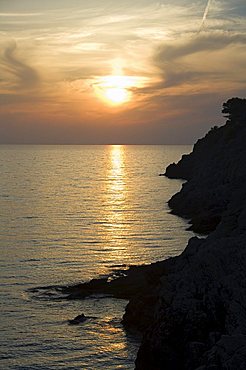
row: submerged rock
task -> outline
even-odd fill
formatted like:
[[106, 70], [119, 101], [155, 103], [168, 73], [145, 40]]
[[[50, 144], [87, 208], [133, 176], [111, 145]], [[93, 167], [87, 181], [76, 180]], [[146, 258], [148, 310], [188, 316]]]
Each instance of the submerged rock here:
[[87, 319], [86, 317], [83, 313], [77, 316], [73, 319], [69, 320], [68, 321], [70, 325], [78, 325], [86, 321]]

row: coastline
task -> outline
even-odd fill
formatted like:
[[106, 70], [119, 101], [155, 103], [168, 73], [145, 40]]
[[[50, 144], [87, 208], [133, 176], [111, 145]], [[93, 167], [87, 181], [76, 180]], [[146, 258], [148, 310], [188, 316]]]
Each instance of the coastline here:
[[207, 135], [196, 143], [191, 154], [183, 156], [178, 164], [171, 164], [164, 174], [170, 178], [179, 178], [187, 180], [180, 192], [174, 195], [168, 203], [173, 213], [191, 219], [191, 229], [202, 234], [209, 234], [204, 238], [194, 237], [190, 239], [186, 248], [179, 256], [148, 265], [130, 267], [128, 270], [116, 270], [115, 275], [92, 280], [86, 283], [59, 288], [62, 293], [66, 295], [66, 299], [83, 299], [95, 293], [118, 298], [129, 299], [123, 318], [123, 326], [139, 330], [144, 334], [136, 361], [136, 370], [217, 370], [224, 369], [228, 370], [245, 369], [246, 359], [246, 232], [246, 169], [245, 165], [246, 157], [245, 99], [239, 99], [243, 105], [243, 116], [231, 115], [224, 126], [212, 128]]
[[[210, 369], [217, 370], [224, 369], [228, 370], [245, 369], [246, 359], [246, 253], [245, 249], [246, 235], [246, 170], [245, 166], [246, 156], [246, 128], [245, 124], [246, 112], [246, 99], [233, 98], [223, 105], [223, 113], [227, 114], [228, 121], [224, 126], [212, 128], [207, 135], [196, 143], [191, 154], [183, 156], [179, 163], [170, 165], [165, 172], [167, 177], [187, 179], [181, 190], [170, 199], [169, 205], [174, 214], [191, 218], [191, 229], [200, 233], [210, 233], [206, 238], [191, 238], [184, 252], [167, 267], [167, 274], [160, 277], [157, 304], [148, 308], [153, 311], [151, 323], [145, 332], [137, 357], [136, 370], [157, 370], [161, 369], [172, 370], [203, 370]], [[125, 322], [131, 322], [132, 312], [138, 317], [142, 315], [138, 303], [131, 300], [126, 309]]]

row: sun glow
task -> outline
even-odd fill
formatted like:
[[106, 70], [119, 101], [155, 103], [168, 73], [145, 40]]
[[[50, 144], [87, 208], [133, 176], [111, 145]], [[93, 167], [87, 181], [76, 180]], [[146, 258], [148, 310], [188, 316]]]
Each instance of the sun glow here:
[[122, 59], [118, 58], [112, 61], [112, 75], [101, 76], [95, 77], [92, 82], [92, 85], [96, 94], [99, 99], [104, 101], [107, 104], [111, 106], [119, 106], [128, 103], [133, 100], [134, 96], [134, 91], [139, 88], [141, 88], [149, 84], [149, 77], [125, 75], [124, 70], [124, 65], [126, 64]]
[[96, 85], [96, 92], [100, 99], [101, 99], [112, 105], [117, 105], [125, 103], [131, 100], [132, 94], [131, 89], [136, 83], [136, 78], [131, 76], [117, 75], [112, 75], [110, 76], [105, 76], [99, 79]]
[[113, 87], [115, 88], [110, 88], [106, 89], [105, 93], [105, 97], [110, 101], [113, 103], [118, 104], [124, 103], [124, 102], [128, 101], [129, 97], [129, 94], [126, 89]]

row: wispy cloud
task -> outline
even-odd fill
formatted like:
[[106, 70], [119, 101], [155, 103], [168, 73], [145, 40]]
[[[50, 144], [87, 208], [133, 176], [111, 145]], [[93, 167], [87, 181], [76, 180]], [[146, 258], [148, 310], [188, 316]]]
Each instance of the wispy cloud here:
[[[242, 64], [246, 57], [245, 52], [242, 47], [246, 42], [246, 34], [237, 34], [229, 32], [209, 32], [165, 43], [159, 48], [155, 58], [155, 62], [162, 72], [163, 78], [163, 84], [166, 88], [186, 83], [192, 84], [195, 80], [201, 83], [209, 77], [220, 79], [230, 76], [234, 77], [234, 68], [231, 62], [231, 56], [234, 49], [234, 65], [238, 62]], [[217, 63], [213, 63], [215, 54]]]
[[1, 12], [0, 15], [0, 17], [31, 17], [40, 16], [44, 14], [42, 13], [7, 13], [7, 12], [5, 13]]
[[17, 45], [15, 41], [11, 41], [5, 48], [1, 57], [0, 62], [6, 71], [10, 73], [16, 80], [15, 88], [30, 89], [35, 87], [39, 84], [40, 80], [39, 76], [36, 70], [23, 61], [19, 60], [16, 55], [17, 49]]

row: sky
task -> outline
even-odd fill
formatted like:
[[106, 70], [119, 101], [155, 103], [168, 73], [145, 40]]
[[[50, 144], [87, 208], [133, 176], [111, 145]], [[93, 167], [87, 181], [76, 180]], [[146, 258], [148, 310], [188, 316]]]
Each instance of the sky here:
[[145, 0], [76, 0], [0, 0], [0, 144], [191, 144], [206, 133], [211, 126], [226, 122], [221, 113], [222, 103], [233, 96], [246, 97], [246, 0], [191, 0], [165, 0], [161, 1]]

